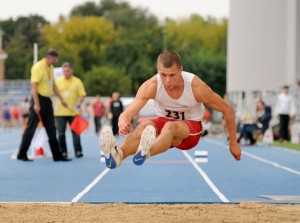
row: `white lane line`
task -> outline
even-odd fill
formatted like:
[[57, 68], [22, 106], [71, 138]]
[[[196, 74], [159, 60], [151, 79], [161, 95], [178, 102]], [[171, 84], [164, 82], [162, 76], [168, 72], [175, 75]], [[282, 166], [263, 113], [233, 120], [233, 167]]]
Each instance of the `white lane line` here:
[[249, 157], [250, 157], [257, 160], [274, 166], [275, 167], [282, 169], [295, 174], [300, 175], [300, 172], [298, 171], [285, 166], [283, 166], [275, 162], [271, 161], [265, 159], [252, 154], [244, 151], [242, 153], [248, 156]]
[[207, 175], [197, 164], [187, 152], [188, 151], [182, 151], [183, 153], [190, 162], [203, 178], [205, 181], [216, 195], [220, 198], [222, 202], [229, 202], [229, 201], [219, 190], [210, 179]]
[[87, 193], [104, 177], [110, 170], [111, 169], [107, 168], [96, 177], [88, 186], [75, 197], [73, 198], [71, 202], [74, 203], [76, 203]]
[[[268, 160], [252, 154], [248, 152], [242, 151], [242, 154], [254, 159], [265, 163], [284, 170], [295, 174], [300, 175], [300, 172], [296, 170], [290, 168], [279, 164], [275, 162]], [[226, 146], [223, 144], [219, 142], [213, 141], [215, 140], [205, 139], [211, 143], [222, 147], [228, 149], [228, 146]]]
[[298, 155], [300, 155], [300, 152], [296, 150], [293, 150], [281, 147], [273, 146], [272, 147], [272, 148], [286, 152], [291, 153]]

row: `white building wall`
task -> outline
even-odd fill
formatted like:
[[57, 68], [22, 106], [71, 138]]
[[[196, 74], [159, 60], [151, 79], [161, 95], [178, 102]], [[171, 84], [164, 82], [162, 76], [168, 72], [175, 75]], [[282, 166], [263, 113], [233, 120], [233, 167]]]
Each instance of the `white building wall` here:
[[228, 31], [227, 79], [227, 92], [239, 92], [243, 91], [248, 92], [269, 90], [277, 90], [286, 84], [292, 85], [296, 83], [300, 76], [299, 72], [300, 70], [300, 48], [299, 43], [300, 39], [299, 30], [300, 22], [299, 18], [300, 8], [300, 3], [297, 4], [297, 0], [231, 0], [230, 5], [230, 13]]
[[300, 80], [300, 1], [296, 1], [296, 11], [297, 9], [296, 17], [296, 55], [295, 59], [296, 63], [296, 77], [297, 81]]

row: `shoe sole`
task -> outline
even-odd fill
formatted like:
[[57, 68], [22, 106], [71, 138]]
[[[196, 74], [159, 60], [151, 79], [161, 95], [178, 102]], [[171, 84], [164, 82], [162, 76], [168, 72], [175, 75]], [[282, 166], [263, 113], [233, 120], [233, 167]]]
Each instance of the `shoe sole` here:
[[156, 131], [154, 126], [150, 125], [144, 129], [142, 133], [140, 143], [137, 152], [133, 158], [133, 160], [134, 164], [138, 165], [142, 165], [145, 161], [149, 152], [155, 141], [156, 137]]
[[116, 144], [116, 140], [110, 127], [104, 127], [99, 136], [99, 143], [105, 159], [105, 162], [108, 168], [113, 169], [117, 167], [116, 159], [113, 155], [112, 153], [118, 153], [117, 148], [115, 148]]
[[110, 127], [104, 127], [99, 136], [99, 143], [103, 153], [105, 157], [106, 158], [108, 159], [111, 152], [111, 149], [114, 145], [113, 140], [114, 142], [114, 137], [112, 131]]

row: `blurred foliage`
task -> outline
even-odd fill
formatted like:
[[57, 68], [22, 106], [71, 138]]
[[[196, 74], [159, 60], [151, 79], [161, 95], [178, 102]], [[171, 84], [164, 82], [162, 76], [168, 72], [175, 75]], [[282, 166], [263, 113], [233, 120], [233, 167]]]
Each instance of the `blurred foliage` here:
[[226, 90], [226, 54], [227, 32], [227, 19], [218, 20], [212, 17], [205, 18], [195, 14], [182, 20], [167, 19], [160, 23], [157, 18], [146, 9], [140, 8], [134, 8], [126, 2], [114, 0], [101, 0], [98, 5], [94, 2], [87, 2], [73, 8], [67, 18], [60, 16], [58, 23], [49, 23], [41, 16], [36, 15], [27, 17], [20, 17], [16, 20], [10, 19], [0, 22], [1, 29], [5, 32], [3, 45], [9, 56], [6, 62], [6, 79], [20, 79], [29, 78], [33, 59], [33, 43], [39, 43], [39, 58], [42, 58], [47, 49], [56, 48], [60, 54], [60, 60], [57, 66], [66, 61], [72, 62], [75, 68], [75, 75], [82, 79], [89, 95], [94, 95], [98, 93], [102, 95], [107, 95], [116, 90], [127, 95], [134, 95], [141, 84], [156, 73], [156, 58], [165, 49], [176, 51], [182, 56], [184, 70], [191, 72], [196, 74], [222, 96]]
[[[181, 55], [184, 70], [191, 72], [199, 76], [203, 80], [219, 94], [222, 95], [226, 92], [226, 55], [227, 33], [227, 20], [225, 19], [220, 21], [213, 18], [209, 18], [205, 20], [200, 15], [192, 15], [189, 19], [185, 19], [180, 21], [167, 20], [165, 27], [165, 33], [167, 41], [168, 49], [176, 51]], [[172, 46], [169, 43], [171, 40]]]
[[81, 5], [77, 6], [71, 11], [70, 16], [83, 16], [81, 17], [93, 16], [104, 17], [113, 22], [117, 28], [124, 27], [128, 29], [139, 30], [147, 29], [152, 27], [156, 25], [158, 21], [156, 17], [148, 12], [148, 10], [140, 8], [133, 8], [126, 2], [119, 1], [113, 0], [101, 0], [98, 6], [95, 2], [88, 2]]
[[87, 94], [90, 95], [94, 95], [98, 94], [103, 95], [111, 95], [113, 91], [118, 91], [123, 95], [130, 95], [130, 83], [131, 83], [130, 79], [121, 69], [117, 69], [104, 66], [100, 66], [102, 67], [93, 67], [90, 71], [85, 74], [84, 83], [86, 87]]
[[50, 24], [43, 27], [42, 32], [42, 38], [45, 42], [49, 43], [47, 48], [50, 46], [58, 50], [60, 54], [60, 62], [68, 61], [74, 64], [75, 72], [78, 77], [83, 78], [85, 72], [89, 71], [94, 66], [104, 66], [103, 57], [105, 56], [106, 48], [114, 42], [118, 35], [114, 28], [114, 26], [112, 22], [102, 17], [97, 17], [92, 16], [88, 17], [71, 17], [69, 20], [61, 21], [56, 24]]
[[39, 31], [41, 27], [48, 22], [42, 17], [37, 15], [33, 15], [28, 17], [20, 17], [15, 20], [9, 19], [5, 21], [0, 21], [0, 27], [4, 32], [4, 38], [3, 43], [4, 47], [8, 54], [8, 58], [5, 62], [6, 70], [6, 79], [24, 79], [30, 77], [30, 71], [33, 60], [33, 43], [39, 42], [40, 35]]
[[[200, 51], [209, 52], [216, 54], [221, 53], [225, 53], [226, 48], [227, 36], [227, 20], [221, 20], [221, 21], [211, 18], [205, 20], [200, 16], [192, 15], [189, 20], [183, 21], [175, 27], [177, 30], [180, 29], [184, 31], [176, 35], [180, 45], [183, 50], [185, 46], [187, 49], [192, 48], [200, 50]], [[187, 37], [182, 35], [182, 33], [187, 33]], [[189, 41], [184, 41], [185, 38], [189, 39]]]

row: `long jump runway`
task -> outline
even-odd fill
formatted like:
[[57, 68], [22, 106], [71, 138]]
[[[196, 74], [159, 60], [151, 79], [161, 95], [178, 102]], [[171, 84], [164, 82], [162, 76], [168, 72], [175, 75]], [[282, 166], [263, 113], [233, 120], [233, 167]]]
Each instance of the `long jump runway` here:
[[[133, 203], [236, 203], [253, 201], [257, 202], [278, 203], [300, 203], [300, 152], [260, 145], [243, 147], [242, 161], [235, 161], [229, 152], [226, 139], [218, 137], [204, 137], [194, 149], [186, 151], [181, 151], [177, 149], [172, 149], [165, 153], [149, 158], [143, 166], [135, 166], [132, 161], [132, 157], [128, 157], [119, 168], [112, 170], [107, 169], [104, 163], [100, 161], [100, 151], [96, 134], [90, 131], [82, 135], [82, 141], [84, 157], [79, 159], [74, 158], [72, 162], [53, 162], [50, 157], [35, 158], [35, 162], [23, 162], [12, 159], [20, 143], [21, 137], [21, 130], [13, 129], [6, 133], [1, 129], [0, 134], [0, 202], [59, 202], [112, 203], [118, 202]], [[207, 163], [195, 163], [194, 151], [207, 151]], [[73, 148], [70, 134], [68, 132], [67, 141], [69, 152], [69, 157], [73, 159]], [[45, 144], [45, 153], [50, 149]], [[119, 143], [124, 138], [119, 138]]]

